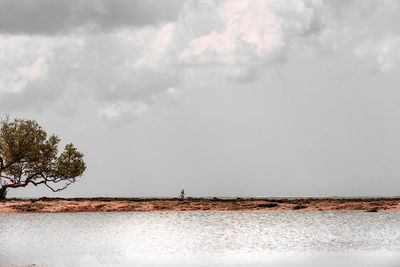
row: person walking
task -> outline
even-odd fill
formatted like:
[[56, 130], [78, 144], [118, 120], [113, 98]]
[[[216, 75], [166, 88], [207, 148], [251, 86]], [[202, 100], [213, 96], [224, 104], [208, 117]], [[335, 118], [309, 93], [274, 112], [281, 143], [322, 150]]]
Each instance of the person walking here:
[[184, 200], [185, 193], [183, 188], [180, 194], [180, 199], [183, 200]]

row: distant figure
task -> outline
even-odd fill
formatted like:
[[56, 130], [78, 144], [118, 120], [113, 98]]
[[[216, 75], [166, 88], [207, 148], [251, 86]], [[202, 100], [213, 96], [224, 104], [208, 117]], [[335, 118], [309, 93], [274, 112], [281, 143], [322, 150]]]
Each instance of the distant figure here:
[[183, 188], [180, 194], [180, 199], [183, 200], [184, 200], [185, 192], [184, 194], [184, 190]]

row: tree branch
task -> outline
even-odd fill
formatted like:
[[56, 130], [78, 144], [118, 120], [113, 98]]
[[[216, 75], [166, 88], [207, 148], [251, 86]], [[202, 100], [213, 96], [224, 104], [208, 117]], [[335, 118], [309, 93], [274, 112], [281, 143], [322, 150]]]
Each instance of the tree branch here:
[[46, 181], [43, 183], [54, 192], [58, 192], [63, 190], [67, 188], [72, 182], [70, 182], [68, 181], [62, 188], [54, 189], [46, 183], [48, 182]]
[[35, 176], [41, 175], [43, 173], [35, 173], [26, 178], [26, 179], [23, 184], [18, 178], [18, 180], [14, 179], [18, 182], [16, 183], [10, 184], [6, 184], [2, 186], [6, 188], [11, 188], [26, 187], [29, 183], [33, 183], [36, 186], [38, 184], [44, 183], [45, 181], [45, 180], [40, 182], [36, 182], [32, 180]]
[[30, 181], [30, 183], [34, 184], [36, 186], [40, 184], [46, 183], [46, 182], [44, 179], [43, 181], [37, 182], [37, 183], [33, 181]]
[[4, 168], [4, 161], [2, 157], [0, 155], [0, 173]]
[[42, 170], [41, 172], [37, 173], [35, 173], [31, 175], [26, 178], [25, 182], [29, 182], [30, 181], [36, 176], [41, 176], [43, 172]]
[[2, 178], [3, 178], [7, 179], [12, 180], [13, 178], [7, 176], [1, 175], [0, 176]]
[[33, 180], [26, 182], [22, 184], [9, 184], [2, 186], [5, 188], [12, 188], [25, 187], [30, 183], [34, 184], [36, 186], [40, 184], [43, 184], [47, 182], [44, 180], [39, 182], [31, 181]]

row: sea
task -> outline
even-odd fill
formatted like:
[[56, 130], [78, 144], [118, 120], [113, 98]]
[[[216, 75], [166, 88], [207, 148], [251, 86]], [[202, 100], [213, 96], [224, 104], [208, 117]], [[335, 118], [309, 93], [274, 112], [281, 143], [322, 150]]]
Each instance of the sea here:
[[164, 211], [158, 212], [49, 213], [0, 214], [0, 266], [175, 266], [332, 266], [400, 266], [400, 211], [381, 211], [375, 212], [353, 211], [182, 211], [178, 212]]

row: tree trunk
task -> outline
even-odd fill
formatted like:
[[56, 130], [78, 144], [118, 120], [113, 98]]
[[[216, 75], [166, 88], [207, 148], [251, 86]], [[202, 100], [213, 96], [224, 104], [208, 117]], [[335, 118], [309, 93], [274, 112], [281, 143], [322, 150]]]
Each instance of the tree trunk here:
[[6, 197], [7, 191], [7, 187], [1, 187], [0, 190], [0, 200], [3, 199], [7, 198]]

